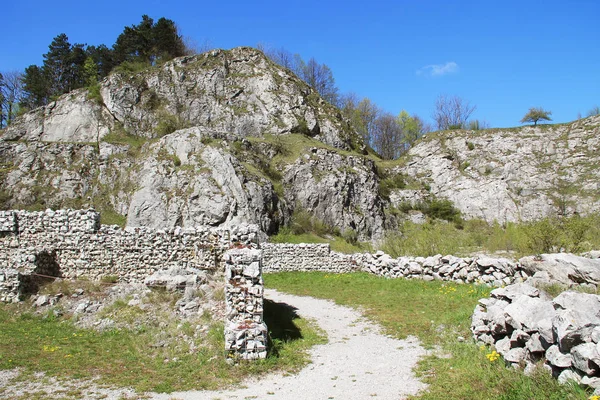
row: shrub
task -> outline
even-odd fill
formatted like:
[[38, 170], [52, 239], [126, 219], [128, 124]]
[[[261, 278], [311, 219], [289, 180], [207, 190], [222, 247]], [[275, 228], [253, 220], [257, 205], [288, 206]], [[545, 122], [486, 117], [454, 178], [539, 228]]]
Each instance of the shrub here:
[[302, 117], [298, 119], [298, 125], [294, 126], [291, 130], [292, 133], [296, 133], [301, 134], [307, 136], [312, 136], [312, 133], [308, 126], [308, 124], [305, 118], [303, 117]]
[[388, 200], [392, 190], [395, 189], [402, 189], [406, 187], [405, 177], [401, 174], [395, 174], [390, 176], [385, 176], [380, 180], [378, 190], [379, 195], [384, 199]]
[[461, 218], [461, 214], [459, 210], [455, 208], [453, 203], [449, 200], [445, 199], [431, 199], [431, 200], [421, 203], [420, 207], [419, 207], [424, 214], [431, 218], [438, 219], [442, 219], [451, 222], [459, 222]]
[[155, 132], [158, 137], [161, 137], [172, 133], [176, 131], [185, 127], [185, 124], [181, 122], [177, 116], [171, 114], [165, 113], [160, 113], [160, 120], [155, 128]]
[[89, 100], [95, 101], [97, 104], [102, 105], [103, 103], [103, 99], [101, 94], [100, 89], [101, 88], [99, 83], [95, 82], [95, 83], [87, 87], [88, 91], [87, 98]]

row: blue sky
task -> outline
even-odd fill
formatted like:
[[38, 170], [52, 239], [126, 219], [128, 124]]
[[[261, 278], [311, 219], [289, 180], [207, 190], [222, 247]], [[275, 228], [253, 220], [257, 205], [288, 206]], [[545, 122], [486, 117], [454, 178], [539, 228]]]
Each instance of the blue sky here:
[[84, 1], [35, 1], [6, 2], [2, 8], [2, 22], [0, 26], [0, 71], [21, 70], [31, 64], [39, 64], [54, 36], [65, 32], [72, 43], [103, 44], [112, 45], [124, 26], [138, 24], [143, 13], [157, 19], [163, 16], [176, 22], [182, 34], [201, 44], [205, 42], [220, 48], [263, 45], [277, 48], [282, 47], [307, 59], [311, 57], [331, 67], [340, 92], [354, 92], [361, 97], [368, 97], [382, 108], [395, 114], [403, 109], [429, 119], [438, 94], [458, 95], [478, 107], [473, 117], [486, 121], [493, 127], [518, 126], [521, 118], [530, 107], [539, 106], [552, 111], [554, 122], [569, 122], [600, 103], [600, 0], [476, 1], [343, 1], [217, 1], [177, 2], [157, 0], [88, 2]]

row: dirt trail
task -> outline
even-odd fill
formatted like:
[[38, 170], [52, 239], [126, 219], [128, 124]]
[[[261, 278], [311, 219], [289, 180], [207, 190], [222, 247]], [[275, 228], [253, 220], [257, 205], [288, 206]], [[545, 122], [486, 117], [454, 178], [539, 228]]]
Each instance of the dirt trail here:
[[258, 380], [249, 380], [240, 385], [240, 389], [213, 391], [192, 391], [167, 394], [155, 394], [151, 397], [158, 400], [179, 399], [183, 400], [244, 399], [275, 399], [279, 400], [320, 399], [402, 399], [427, 387], [416, 378], [412, 370], [419, 358], [426, 354], [416, 339], [398, 340], [381, 335], [379, 327], [368, 321], [357, 310], [337, 305], [330, 301], [284, 294], [273, 290], [266, 290], [265, 298], [292, 306], [301, 317], [313, 319], [328, 334], [328, 344], [314, 346], [311, 352], [312, 363], [295, 375], [283, 376], [279, 374], [269, 375]]

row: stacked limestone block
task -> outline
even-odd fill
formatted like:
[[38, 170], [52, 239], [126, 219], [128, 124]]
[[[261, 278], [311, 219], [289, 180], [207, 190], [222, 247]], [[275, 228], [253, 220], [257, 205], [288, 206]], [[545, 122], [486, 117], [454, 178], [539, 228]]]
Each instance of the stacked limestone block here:
[[246, 359], [248, 360], [266, 358], [267, 352], [267, 328], [263, 320], [263, 304], [262, 251], [255, 249], [245, 248], [226, 251], [224, 255], [226, 285], [225, 289], [227, 313], [225, 324], [225, 347], [228, 357]]
[[17, 228], [16, 217], [16, 213], [13, 211], [0, 211], [0, 234], [6, 234], [15, 233]]

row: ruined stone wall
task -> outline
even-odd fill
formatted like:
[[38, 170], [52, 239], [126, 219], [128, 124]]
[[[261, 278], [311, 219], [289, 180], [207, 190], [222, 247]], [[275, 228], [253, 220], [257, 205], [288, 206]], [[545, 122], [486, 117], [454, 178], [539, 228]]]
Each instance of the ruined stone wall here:
[[228, 230], [205, 227], [189, 228], [179, 228], [169, 231], [155, 230], [144, 228], [120, 228], [116, 226], [100, 226], [98, 213], [92, 210], [49, 210], [41, 212], [0, 211], [0, 301], [12, 301], [18, 298], [24, 282], [20, 277], [46, 275], [68, 278], [86, 277], [92, 279], [98, 279], [105, 276], [113, 276], [122, 281], [140, 281], [159, 270], [174, 268], [193, 268], [203, 270], [215, 270], [220, 267], [221, 254], [234, 243], [251, 244], [256, 241], [258, 227], [247, 225]]

